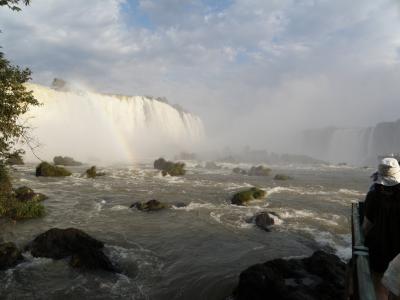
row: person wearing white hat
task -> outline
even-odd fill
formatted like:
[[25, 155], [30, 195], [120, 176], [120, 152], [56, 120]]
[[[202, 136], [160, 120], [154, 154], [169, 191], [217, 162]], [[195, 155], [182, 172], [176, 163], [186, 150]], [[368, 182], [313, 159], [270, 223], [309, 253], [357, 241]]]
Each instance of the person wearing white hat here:
[[373, 185], [367, 195], [365, 202], [365, 213], [363, 226], [365, 237], [365, 244], [369, 249], [370, 267], [372, 272], [376, 293], [379, 300], [388, 299], [388, 291], [381, 282], [382, 276], [389, 264], [400, 252], [400, 167], [398, 161], [394, 158], [383, 158], [379, 163], [377, 172], [372, 175], [373, 181]]

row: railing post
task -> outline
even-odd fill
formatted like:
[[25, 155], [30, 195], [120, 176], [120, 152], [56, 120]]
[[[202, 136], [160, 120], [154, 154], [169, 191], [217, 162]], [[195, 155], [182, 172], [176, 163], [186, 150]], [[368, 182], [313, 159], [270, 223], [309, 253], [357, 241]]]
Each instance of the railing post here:
[[355, 299], [364, 300], [376, 300], [375, 292], [371, 276], [369, 264], [369, 255], [368, 248], [364, 244], [364, 236], [362, 230], [361, 224], [361, 220], [363, 220], [363, 203], [361, 204], [362, 208], [360, 215], [360, 205], [357, 203], [352, 203], [352, 215], [351, 219], [352, 223], [352, 251], [353, 267], [357, 268], [353, 273], [355, 278], [353, 278], [355, 297]]

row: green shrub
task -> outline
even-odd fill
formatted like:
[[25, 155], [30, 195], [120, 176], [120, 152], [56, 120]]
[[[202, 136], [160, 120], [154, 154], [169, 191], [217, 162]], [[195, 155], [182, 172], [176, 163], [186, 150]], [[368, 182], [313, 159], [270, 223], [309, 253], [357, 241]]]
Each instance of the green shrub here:
[[[19, 201], [15, 196], [16, 194], [13, 193], [10, 178], [7, 170], [4, 165], [0, 164], [0, 217], [7, 217], [16, 220], [39, 217], [45, 215], [45, 209], [43, 205], [38, 202], [38, 198], [34, 200]], [[31, 195], [32, 195], [28, 190], [29, 188], [24, 187], [21, 190], [17, 189], [18, 192], [17, 195], [20, 195], [23, 190]], [[36, 195], [45, 195], [33, 193]]]
[[20, 151], [15, 151], [7, 156], [6, 163], [8, 165], [24, 165], [24, 163], [23, 159], [21, 155], [24, 152]]
[[36, 176], [53, 177], [57, 177], [70, 176], [71, 172], [62, 167], [52, 165], [46, 162], [42, 162], [37, 166], [36, 171]]
[[13, 206], [10, 210], [7, 216], [15, 220], [27, 219], [31, 218], [35, 218], [44, 216], [45, 212], [45, 210], [44, 206], [40, 203], [36, 201], [26, 201], [22, 202], [18, 201], [15, 201]]

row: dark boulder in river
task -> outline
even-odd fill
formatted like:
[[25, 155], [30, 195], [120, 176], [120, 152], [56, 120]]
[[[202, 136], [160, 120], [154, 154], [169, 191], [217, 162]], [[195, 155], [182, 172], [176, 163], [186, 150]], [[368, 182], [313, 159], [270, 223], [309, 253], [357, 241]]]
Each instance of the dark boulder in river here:
[[254, 222], [257, 226], [258, 227], [266, 231], [272, 231], [268, 228], [271, 226], [275, 224], [274, 218], [272, 218], [271, 214], [265, 211], [262, 212], [254, 216]]
[[4, 244], [0, 244], [0, 270], [4, 270], [13, 267], [23, 260], [23, 258], [21, 254], [21, 252], [16, 246], [14, 243], [2, 243]]
[[107, 175], [103, 172], [97, 172], [97, 170], [96, 166], [92, 166], [92, 167], [86, 170], [85, 174], [87, 178], [92, 178], [92, 179], [97, 177], [99, 176], [103, 176]]
[[59, 177], [70, 176], [71, 174], [69, 171], [62, 167], [52, 165], [46, 162], [41, 162], [36, 168], [36, 176], [53, 177]]
[[117, 271], [107, 256], [103, 252], [104, 243], [90, 236], [81, 230], [73, 228], [63, 229], [53, 228], [36, 237], [27, 247], [31, 252], [34, 257], [45, 257], [55, 259], [61, 259], [70, 257], [70, 264], [72, 267], [86, 269], [100, 269], [113, 272]]
[[138, 202], [134, 203], [129, 207], [132, 208], [137, 208], [138, 210], [145, 211], [155, 211], [170, 207], [170, 205], [163, 203], [157, 200], [153, 199], [146, 202]]
[[312, 256], [301, 259], [288, 259], [290, 260], [278, 259], [272, 260], [264, 263], [251, 266], [240, 274], [239, 283], [233, 293], [234, 300], [268, 300], [337, 300], [344, 299], [345, 287], [345, 264], [337, 256], [321, 251], [316, 251]]

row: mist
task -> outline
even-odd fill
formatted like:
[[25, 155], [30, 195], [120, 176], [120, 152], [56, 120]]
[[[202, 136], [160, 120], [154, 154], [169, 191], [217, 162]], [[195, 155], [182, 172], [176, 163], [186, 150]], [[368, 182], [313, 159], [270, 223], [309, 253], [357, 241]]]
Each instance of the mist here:
[[[400, 28], [398, 2], [386, 0], [374, 1], [305, 1], [221, 1], [218, 5], [205, 1], [131, 1], [103, 0], [94, 2], [34, 0], [31, 7], [17, 14], [6, 10], [0, 12], [0, 28], [5, 28], [0, 37], [4, 52], [14, 63], [32, 68], [34, 82], [47, 86], [55, 76], [74, 82], [80, 82], [98, 92], [132, 95], [147, 95], [166, 97], [172, 103], [177, 103], [200, 118], [204, 124], [207, 143], [197, 149], [203, 151], [219, 151], [227, 147], [236, 151], [247, 147], [285, 153], [315, 154], [319, 158], [332, 161], [351, 160], [360, 164], [365, 160], [355, 157], [364, 144], [360, 142], [349, 153], [327, 154], [303, 146], [302, 136], [305, 130], [329, 128], [367, 130], [382, 122], [395, 122], [399, 117], [400, 106], [398, 81], [400, 77], [400, 40], [397, 33]], [[191, 147], [177, 147], [176, 152], [187, 149]], [[165, 150], [159, 145], [160, 156]]]

